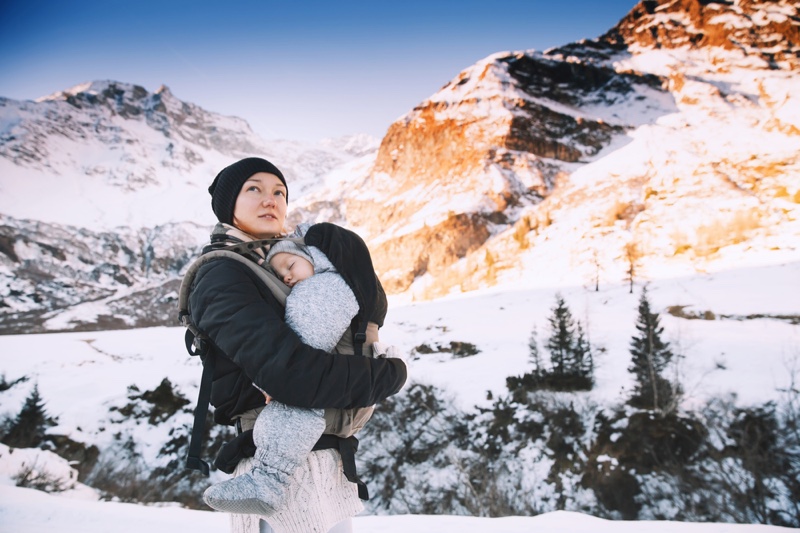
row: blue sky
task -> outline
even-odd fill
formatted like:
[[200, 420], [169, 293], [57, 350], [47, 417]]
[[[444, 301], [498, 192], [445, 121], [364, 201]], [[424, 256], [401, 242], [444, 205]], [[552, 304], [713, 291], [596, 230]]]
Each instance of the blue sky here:
[[464, 68], [493, 53], [507, 50], [544, 49], [581, 39], [596, 37], [614, 25], [636, 4], [635, 0], [419, 1], [245, 1], [163, 0], [159, 1], [81, 0], [69, 2], [50, 0], [5, 0], [0, 7], [0, 96], [18, 99], [33, 99], [87, 81], [106, 79], [138, 84], [153, 92], [163, 83], [179, 98], [215, 112], [243, 117], [265, 138], [312, 139], [362, 132], [381, 137], [392, 122], [432, 94]]

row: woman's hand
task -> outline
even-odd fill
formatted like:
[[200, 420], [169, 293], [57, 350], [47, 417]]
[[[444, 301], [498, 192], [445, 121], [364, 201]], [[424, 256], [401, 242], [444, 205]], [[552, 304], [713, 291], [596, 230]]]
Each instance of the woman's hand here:
[[409, 367], [409, 360], [406, 354], [396, 346], [378, 342], [372, 344], [372, 353], [374, 358], [393, 358], [400, 359], [405, 364], [407, 371]]
[[269, 404], [272, 398], [271, 397], [266, 391], [259, 387], [254, 383], [252, 385], [258, 390], [262, 393], [265, 398], [265, 405]]

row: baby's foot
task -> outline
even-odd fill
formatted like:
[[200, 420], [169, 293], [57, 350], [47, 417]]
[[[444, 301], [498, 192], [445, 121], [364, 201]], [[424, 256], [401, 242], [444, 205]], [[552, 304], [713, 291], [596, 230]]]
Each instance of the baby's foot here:
[[204, 501], [212, 508], [221, 511], [237, 514], [255, 514], [263, 516], [270, 516], [284, 505], [286, 500], [286, 484], [289, 478], [286, 474], [274, 470], [270, 472], [257, 467], [247, 473], [210, 486], [203, 494]]

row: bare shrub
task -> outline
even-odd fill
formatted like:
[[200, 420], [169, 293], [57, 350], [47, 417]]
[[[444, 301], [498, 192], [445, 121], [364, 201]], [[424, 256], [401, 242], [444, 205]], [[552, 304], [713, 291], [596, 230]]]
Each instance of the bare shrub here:
[[639, 272], [641, 259], [644, 255], [640, 245], [634, 239], [625, 244], [623, 252], [624, 258], [627, 268], [625, 272], [626, 276], [625, 280], [629, 282], [629, 293], [633, 295], [633, 287], [636, 280], [639, 276]]
[[696, 238], [695, 251], [696, 255], [702, 257], [714, 254], [722, 247], [739, 243], [747, 239], [750, 232], [761, 226], [760, 214], [758, 210], [754, 208], [735, 212], [730, 218], [720, 218], [713, 221], [709, 224], [700, 226], [696, 232]]
[[528, 234], [534, 229], [530, 216], [526, 215], [519, 220], [514, 226], [513, 238], [518, 244], [520, 249], [524, 250], [530, 248], [530, 242], [528, 239]]
[[419, 354], [452, 353], [454, 358], [463, 358], [479, 354], [480, 352], [476, 345], [468, 342], [460, 341], [450, 341], [449, 345], [437, 344], [433, 346], [424, 343], [415, 347], [414, 351]]
[[111, 498], [126, 502], [141, 503], [154, 501], [152, 497], [160, 492], [161, 487], [155, 487], [148, 480], [148, 470], [141, 457], [135, 450], [136, 446], [132, 439], [128, 439], [126, 442], [104, 452], [87, 478], [86, 483], [99, 491], [107, 498]]
[[24, 464], [22, 467], [12, 478], [18, 487], [29, 488], [49, 493], [63, 492], [74, 487], [76, 480], [71, 476], [66, 479], [50, 472], [41, 466], [37, 467], [37, 460], [30, 464]]

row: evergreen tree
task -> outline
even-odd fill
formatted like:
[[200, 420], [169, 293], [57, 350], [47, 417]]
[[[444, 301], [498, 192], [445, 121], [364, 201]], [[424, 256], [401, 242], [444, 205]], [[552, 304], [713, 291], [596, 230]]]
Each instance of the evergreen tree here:
[[7, 434], [3, 437], [2, 442], [10, 447], [25, 448], [38, 447], [43, 443], [46, 428], [55, 424], [48, 416], [44, 408], [44, 402], [38, 391], [38, 385], [35, 384], [32, 391], [29, 395]]
[[575, 362], [575, 374], [582, 377], [592, 379], [593, 373], [593, 359], [591, 351], [591, 347], [585, 335], [580, 322], [576, 323], [576, 335], [573, 350], [573, 359]]
[[543, 346], [550, 355], [550, 365], [542, 365], [538, 334], [535, 325], [528, 340], [529, 358], [533, 365], [533, 369], [521, 376], [512, 376], [507, 379], [507, 386], [515, 401], [522, 402], [528, 393], [538, 390], [573, 391], [582, 390], [591, 390], [593, 385], [593, 363], [590, 345], [581, 324], [573, 319], [572, 314], [562, 296], [557, 293], [555, 306], [552, 310], [552, 315], [548, 318], [550, 334]]
[[559, 376], [564, 375], [570, 372], [574, 369], [574, 333], [575, 325], [570, 311], [561, 295], [557, 293], [556, 298], [556, 307], [552, 309], [553, 313], [548, 319], [550, 326], [551, 334], [547, 342], [546, 346], [551, 358], [552, 368], [552, 373]]
[[532, 374], [537, 377], [541, 375], [543, 371], [541, 363], [537, 331], [535, 325], [531, 332], [528, 345], [529, 349], [529, 360], [533, 363], [534, 367]]
[[626, 276], [626, 280], [629, 281], [629, 293], [633, 295], [633, 289], [635, 280], [638, 274], [639, 266], [639, 262], [642, 256], [641, 251], [635, 241], [631, 241], [625, 245], [624, 252], [627, 265]]
[[633, 406], [655, 410], [665, 410], [673, 400], [674, 392], [671, 384], [663, 377], [663, 373], [672, 360], [673, 356], [668, 343], [662, 340], [663, 329], [660, 325], [658, 314], [652, 312], [645, 287], [640, 298], [636, 328], [639, 332], [631, 339], [630, 348], [632, 362], [629, 371], [634, 375], [635, 381], [634, 389], [630, 402]]

